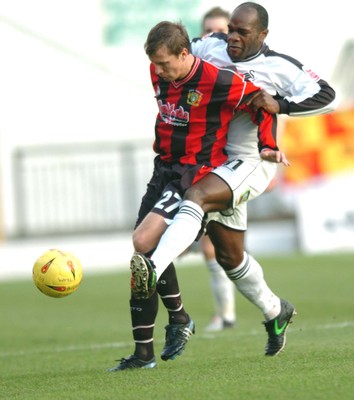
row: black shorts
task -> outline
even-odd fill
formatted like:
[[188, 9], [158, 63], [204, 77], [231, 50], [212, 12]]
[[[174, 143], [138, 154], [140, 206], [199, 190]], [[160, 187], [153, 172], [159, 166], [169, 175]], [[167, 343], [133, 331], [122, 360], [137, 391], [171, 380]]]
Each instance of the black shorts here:
[[147, 186], [147, 190], [144, 196], [143, 196], [135, 227], [136, 228], [150, 211], [154, 212], [162, 216], [167, 219], [173, 219], [177, 212], [185, 192], [193, 183], [196, 176], [204, 166], [203, 164], [191, 165], [173, 164], [164, 162], [157, 156], [154, 161], [154, 168], [152, 177]]

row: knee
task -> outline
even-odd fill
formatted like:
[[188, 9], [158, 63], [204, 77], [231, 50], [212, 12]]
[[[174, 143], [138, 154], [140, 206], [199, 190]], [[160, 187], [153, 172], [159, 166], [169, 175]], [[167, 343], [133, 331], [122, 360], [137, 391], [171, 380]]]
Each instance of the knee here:
[[221, 250], [221, 251], [216, 250], [216, 259], [218, 263], [222, 266], [225, 271], [230, 270], [235, 268], [241, 264], [243, 260], [244, 256], [243, 251], [241, 252], [225, 252]]
[[186, 191], [183, 199], [191, 201], [199, 205], [202, 209], [205, 205], [207, 197], [207, 193], [205, 191], [201, 186], [201, 188], [192, 186]]
[[148, 235], [147, 235], [145, 231], [140, 231], [138, 228], [137, 230], [133, 232], [132, 238], [134, 250], [137, 252], [143, 253], [145, 254], [152, 250], [155, 247]]

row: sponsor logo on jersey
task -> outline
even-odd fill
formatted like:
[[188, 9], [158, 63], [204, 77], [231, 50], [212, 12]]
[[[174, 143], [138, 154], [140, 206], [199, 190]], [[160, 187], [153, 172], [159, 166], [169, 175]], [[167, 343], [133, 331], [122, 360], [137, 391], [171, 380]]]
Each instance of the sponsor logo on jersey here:
[[302, 68], [305, 73], [307, 74], [313, 79], [317, 82], [317, 81], [321, 79], [320, 78], [316, 73], [309, 69], [307, 69], [303, 66]]
[[246, 81], [250, 81], [254, 80], [255, 77], [254, 72], [255, 71], [251, 70], [245, 73], [244, 74], [245, 79]]
[[176, 126], [185, 126], [188, 124], [189, 120], [189, 112], [184, 110], [183, 106], [179, 106], [176, 110], [175, 108], [175, 104], [170, 104], [168, 101], [165, 105], [161, 100], [158, 100], [157, 102], [161, 118], [165, 123], [170, 124]]
[[200, 91], [193, 89], [189, 91], [187, 97], [187, 102], [189, 105], [198, 107], [201, 101], [203, 95]]

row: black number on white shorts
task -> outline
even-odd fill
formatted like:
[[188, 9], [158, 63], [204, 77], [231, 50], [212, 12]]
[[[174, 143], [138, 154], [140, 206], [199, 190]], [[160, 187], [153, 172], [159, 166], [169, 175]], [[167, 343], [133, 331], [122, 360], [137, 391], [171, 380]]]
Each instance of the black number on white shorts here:
[[154, 208], [163, 209], [167, 213], [169, 213], [174, 210], [178, 208], [182, 200], [181, 196], [176, 192], [168, 191], [167, 191], [163, 193], [163, 195], [162, 199], [155, 204]]
[[231, 160], [233, 161], [228, 161], [226, 164], [228, 167], [235, 171], [239, 166], [243, 164], [243, 161], [241, 160]]

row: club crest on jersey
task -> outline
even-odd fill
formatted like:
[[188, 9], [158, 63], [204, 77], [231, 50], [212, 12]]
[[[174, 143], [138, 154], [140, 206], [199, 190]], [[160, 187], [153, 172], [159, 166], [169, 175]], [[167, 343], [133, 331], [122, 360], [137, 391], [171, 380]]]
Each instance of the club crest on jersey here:
[[200, 103], [203, 95], [200, 91], [192, 89], [192, 90], [189, 91], [187, 97], [187, 103], [192, 106], [199, 106]]

